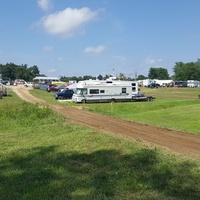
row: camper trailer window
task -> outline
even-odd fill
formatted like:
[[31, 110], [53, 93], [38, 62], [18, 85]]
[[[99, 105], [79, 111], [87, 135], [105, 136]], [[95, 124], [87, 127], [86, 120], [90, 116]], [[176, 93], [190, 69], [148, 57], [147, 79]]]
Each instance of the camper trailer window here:
[[122, 93], [126, 93], [126, 88], [122, 88]]
[[132, 87], [132, 90], [133, 92], [136, 91], [136, 87]]
[[90, 94], [99, 94], [99, 89], [90, 89]]
[[105, 90], [100, 90], [100, 93], [105, 93]]
[[75, 92], [77, 95], [83, 95], [87, 94], [87, 89], [81, 89], [77, 88]]
[[87, 94], [87, 89], [82, 89], [82, 94], [85, 95]]
[[132, 86], [136, 86], [136, 83], [132, 83]]

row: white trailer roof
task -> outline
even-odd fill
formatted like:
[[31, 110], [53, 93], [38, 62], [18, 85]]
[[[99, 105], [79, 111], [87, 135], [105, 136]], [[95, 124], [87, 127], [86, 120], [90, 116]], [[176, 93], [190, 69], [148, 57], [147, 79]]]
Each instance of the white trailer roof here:
[[114, 85], [121, 86], [131, 86], [131, 84], [135, 81], [128, 81], [112, 80], [86, 80], [84, 81], [79, 81], [77, 85], [77, 87], [90, 86], [116, 86]]
[[34, 80], [59, 80], [59, 78], [55, 77], [40, 77], [38, 76], [33, 79]]

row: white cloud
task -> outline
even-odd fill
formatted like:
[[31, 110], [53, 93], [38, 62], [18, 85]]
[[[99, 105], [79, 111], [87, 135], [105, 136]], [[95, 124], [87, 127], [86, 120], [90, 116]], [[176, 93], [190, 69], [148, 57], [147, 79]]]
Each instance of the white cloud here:
[[41, 21], [44, 28], [47, 32], [54, 35], [58, 35], [66, 37], [72, 36], [79, 33], [80, 35], [81, 31], [81, 28], [87, 23], [91, 21], [97, 16], [98, 12], [96, 11], [92, 11], [88, 8], [86, 7], [84, 7], [80, 9], [76, 9], [68, 8], [62, 11], [51, 14], [43, 18]]
[[148, 65], [155, 65], [163, 61], [162, 60], [162, 59], [159, 58], [159, 59], [152, 58], [151, 56], [148, 56], [145, 61], [145, 64]]
[[45, 46], [43, 49], [44, 51], [49, 52], [49, 51], [53, 51], [53, 47], [51, 46]]
[[38, 0], [38, 5], [41, 9], [45, 11], [49, 10], [52, 6], [52, 4], [51, 0]]
[[102, 45], [100, 45], [96, 47], [89, 47], [85, 48], [84, 52], [89, 54], [90, 53], [100, 53], [105, 50], [106, 47]]

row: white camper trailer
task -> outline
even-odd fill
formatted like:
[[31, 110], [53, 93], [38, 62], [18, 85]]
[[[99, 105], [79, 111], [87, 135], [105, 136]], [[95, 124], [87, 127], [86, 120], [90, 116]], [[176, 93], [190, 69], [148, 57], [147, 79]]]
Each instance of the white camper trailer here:
[[188, 80], [187, 83], [187, 87], [189, 87], [194, 88], [199, 86], [199, 81], [195, 80]]
[[137, 95], [138, 93], [138, 84], [137, 82], [127, 81], [122, 81], [112, 80], [106, 79], [108, 80], [93, 80], [79, 81], [77, 84], [75, 92], [73, 95], [72, 99], [73, 101], [78, 103], [91, 102], [108, 102], [127, 101], [132, 101], [132, 96]]

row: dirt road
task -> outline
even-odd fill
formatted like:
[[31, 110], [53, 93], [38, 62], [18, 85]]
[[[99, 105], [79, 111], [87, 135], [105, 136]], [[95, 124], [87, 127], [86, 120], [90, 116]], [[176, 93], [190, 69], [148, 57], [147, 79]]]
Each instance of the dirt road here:
[[29, 92], [29, 88], [25, 88], [24, 86], [14, 86], [10, 87], [19, 97], [31, 103], [36, 103], [40, 105], [46, 105], [50, 107], [55, 111], [67, 117], [73, 121], [73, 122], [92, 127], [96, 129], [106, 131], [111, 133], [118, 134], [125, 136], [149, 145], [158, 146], [179, 154], [193, 157], [200, 158], [200, 136], [191, 135], [184, 133], [170, 130], [162, 128], [155, 127], [147, 125], [114, 118], [106, 116], [100, 114], [92, 113], [88, 111], [69, 106], [55, 105], [47, 103], [44, 101], [32, 96]]

